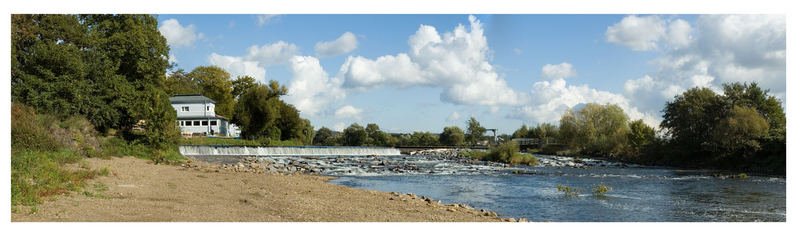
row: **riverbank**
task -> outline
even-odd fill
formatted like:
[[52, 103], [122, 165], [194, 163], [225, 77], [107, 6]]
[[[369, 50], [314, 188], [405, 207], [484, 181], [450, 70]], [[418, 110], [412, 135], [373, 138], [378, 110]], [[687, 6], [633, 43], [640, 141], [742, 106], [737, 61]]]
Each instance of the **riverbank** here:
[[89, 188], [82, 192], [58, 196], [35, 207], [18, 207], [17, 212], [12, 212], [11, 218], [13, 222], [41, 221], [92, 222], [342, 222], [498, 222], [504, 220], [494, 213], [475, 209], [458, 204], [444, 205], [432, 199], [410, 194], [393, 193], [365, 190], [327, 183], [332, 177], [302, 174], [284, 175], [272, 175], [195, 161], [180, 166], [152, 164], [145, 160], [129, 157], [106, 159], [90, 158], [83, 164], [98, 168], [108, 168], [110, 174], [89, 181]]

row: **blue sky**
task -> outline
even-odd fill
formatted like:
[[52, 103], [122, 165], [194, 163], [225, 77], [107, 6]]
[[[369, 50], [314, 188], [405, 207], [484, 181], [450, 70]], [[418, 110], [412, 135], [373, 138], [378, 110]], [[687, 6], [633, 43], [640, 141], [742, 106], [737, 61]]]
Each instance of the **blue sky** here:
[[340, 129], [354, 122], [361, 124], [375, 123], [388, 132], [428, 131], [438, 133], [445, 126], [456, 125], [462, 127], [469, 116], [474, 116], [486, 127], [499, 129], [501, 133], [510, 133], [523, 124], [532, 125], [544, 122], [556, 123], [564, 110], [589, 102], [618, 104], [633, 119], [643, 119], [651, 125], [658, 125], [664, 103], [676, 94], [696, 86], [709, 87], [718, 92], [723, 83], [755, 81], [785, 101], [786, 88], [785, 39], [785, 16], [749, 15], [472, 15], [465, 14], [424, 15], [158, 15], [160, 30], [171, 46], [171, 59], [176, 61], [179, 68], [190, 71], [197, 66], [218, 65], [234, 76], [247, 74], [262, 80], [276, 80], [288, 87], [290, 95], [282, 98], [301, 110], [301, 116], [310, 119], [315, 128], [325, 127]]

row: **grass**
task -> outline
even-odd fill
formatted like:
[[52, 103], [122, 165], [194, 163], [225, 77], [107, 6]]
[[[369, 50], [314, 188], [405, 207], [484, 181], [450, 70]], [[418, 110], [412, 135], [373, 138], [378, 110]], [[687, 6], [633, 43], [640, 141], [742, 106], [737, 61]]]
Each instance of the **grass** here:
[[56, 151], [39, 151], [25, 150], [16, 152], [12, 152], [11, 194], [12, 205], [16, 205], [20, 204], [30, 206], [34, 206], [47, 197], [53, 196], [80, 190], [86, 186], [86, 180], [91, 179], [97, 176], [108, 175], [108, 170], [89, 170], [84, 168], [74, 171], [67, 170], [61, 167], [66, 164], [76, 163], [80, 161], [82, 157], [75, 151], [68, 149], [60, 149]]
[[172, 148], [164, 150], [160, 150], [152, 148], [146, 145], [130, 143], [118, 137], [109, 137], [101, 145], [105, 156], [131, 156], [142, 159], [151, 160], [157, 163], [179, 163], [187, 160], [178, 152], [177, 148]]
[[530, 154], [519, 152], [519, 146], [514, 142], [507, 142], [491, 148], [488, 152], [479, 150], [461, 151], [457, 154], [461, 157], [477, 160], [480, 160], [498, 162], [515, 165], [519, 165], [522, 164], [532, 166], [538, 165], [538, 159]]

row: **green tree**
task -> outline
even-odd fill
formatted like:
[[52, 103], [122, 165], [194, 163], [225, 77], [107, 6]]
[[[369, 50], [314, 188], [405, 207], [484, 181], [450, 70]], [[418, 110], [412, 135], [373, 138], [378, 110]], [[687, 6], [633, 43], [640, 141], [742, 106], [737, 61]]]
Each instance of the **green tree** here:
[[336, 140], [336, 138], [332, 131], [326, 127], [323, 127], [318, 130], [317, 130], [316, 134], [313, 139], [313, 145], [326, 146], [333, 146], [337, 145]]
[[[167, 59], [169, 50], [165, 38], [157, 31], [158, 22], [153, 16], [147, 15], [12, 15], [12, 70], [11, 87], [12, 101], [23, 103], [43, 113], [54, 114], [63, 117], [78, 115], [84, 116], [101, 132], [111, 129], [120, 129], [127, 134], [141, 120], [158, 120], [169, 119], [168, 111], [156, 111], [152, 109], [173, 109], [158, 104], [169, 101], [155, 101], [151, 99], [168, 99], [158, 92], [164, 88], [166, 70], [169, 66]], [[142, 106], [139, 101], [150, 101], [153, 103]], [[155, 132], [145, 132], [149, 135], [160, 135]], [[125, 137], [142, 137], [137, 135], [125, 135]], [[154, 129], [159, 126], [149, 125]]]
[[445, 127], [439, 137], [439, 141], [442, 145], [451, 146], [460, 146], [464, 144], [465, 135], [463, 131], [459, 127], [455, 126], [448, 126], [450, 127]]
[[438, 146], [440, 145], [438, 141], [439, 138], [435, 135], [429, 132], [423, 132], [415, 131], [411, 136], [409, 141], [411, 145], [418, 146]]
[[655, 129], [645, 124], [643, 120], [641, 119], [629, 123], [630, 132], [628, 136], [629, 143], [631, 148], [634, 155], [638, 155], [640, 153], [641, 149], [656, 142], [657, 140], [656, 133]]
[[201, 93], [200, 89], [191, 76], [182, 69], [177, 70], [172, 72], [166, 78], [164, 91], [170, 96], [181, 94], [194, 94]]
[[760, 151], [761, 147], [761, 139], [767, 136], [769, 132], [769, 124], [758, 112], [755, 108], [747, 107], [734, 106], [729, 115], [718, 123], [714, 128], [713, 138], [715, 143], [720, 150], [722, 156], [729, 156], [733, 154], [738, 157], [746, 157], [751, 155], [755, 152]]
[[573, 148], [585, 154], [605, 156], [616, 156], [623, 153], [627, 147], [627, 138], [630, 131], [627, 122], [627, 117], [619, 106], [610, 104], [604, 105], [600, 105], [591, 103], [580, 109], [579, 111], [567, 110], [561, 119], [560, 135], [562, 140]]
[[486, 128], [480, 125], [480, 124], [474, 117], [470, 117], [470, 119], [466, 122], [467, 126], [466, 131], [466, 140], [468, 143], [468, 145], [473, 145], [482, 138], [484, 133], [486, 132]]
[[520, 138], [528, 138], [529, 132], [529, 130], [526, 125], [523, 124], [519, 129], [515, 130], [512, 136], [513, 139]]
[[713, 147], [710, 142], [714, 127], [721, 118], [724, 117], [724, 99], [707, 88], [693, 88], [676, 97], [673, 102], [668, 102], [664, 110], [664, 119], [661, 123], [661, 126], [666, 132], [675, 144], [679, 145], [681, 150], [691, 152], [689, 153], [680, 155], [685, 157], [696, 156], [691, 153], [698, 155], [710, 155]]
[[269, 86], [260, 84], [249, 89], [240, 97], [234, 108], [234, 114], [232, 120], [233, 123], [240, 127], [243, 137], [269, 138], [275, 140], [280, 139], [280, 130], [277, 126], [277, 121], [280, 117], [282, 100], [281, 102], [278, 97], [286, 94], [286, 89], [275, 81], [271, 81]]
[[343, 131], [343, 145], [350, 146], [361, 146], [365, 144], [368, 138], [367, 133], [363, 126], [358, 125], [357, 123], [353, 123]]
[[367, 144], [375, 146], [393, 146], [392, 140], [390, 135], [381, 130], [377, 124], [371, 123], [367, 125], [366, 130], [368, 137]]
[[203, 95], [210, 98], [216, 102], [215, 111], [216, 114], [226, 117], [232, 117], [234, 103], [233, 90], [233, 85], [229, 74], [222, 68], [215, 66], [198, 66], [188, 74], [197, 85]]
[[256, 83], [254, 78], [250, 76], [239, 76], [233, 81], [232, 82], [232, 97], [236, 99], [245, 91], [250, 88], [256, 85], [258, 83]]

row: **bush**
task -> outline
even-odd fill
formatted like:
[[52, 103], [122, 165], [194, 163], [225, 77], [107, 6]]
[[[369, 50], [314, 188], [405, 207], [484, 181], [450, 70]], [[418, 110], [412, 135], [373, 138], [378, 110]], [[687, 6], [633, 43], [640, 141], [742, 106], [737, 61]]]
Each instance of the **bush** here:
[[491, 148], [489, 152], [485, 157], [486, 160], [491, 161], [512, 164], [512, 165], [523, 164], [529, 165], [531, 166], [538, 165], [538, 160], [533, 155], [527, 154], [523, 154], [519, 152], [519, 145], [515, 142], [506, 142]]
[[557, 187], [557, 190], [563, 193], [565, 197], [577, 197], [579, 194], [580, 190], [576, 188], [571, 187], [562, 185], [563, 184], [559, 184]]
[[600, 184], [601, 185], [595, 185], [592, 190], [595, 196], [605, 197], [605, 193], [612, 190], [612, 188], [611, 187]]
[[23, 149], [31, 150], [54, 151], [59, 147], [56, 142], [52, 137], [47, 129], [48, 125], [43, 125], [44, 123], [36, 113], [30, 107], [17, 103], [12, 103], [11, 112], [11, 143], [12, 151]]
[[487, 153], [488, 152], [477, 150], [470, 150], [468, 151], [460, 151], [458, 154], [459, 157], [463, 158], [467, 158], [475, 160], [483, 160]]

